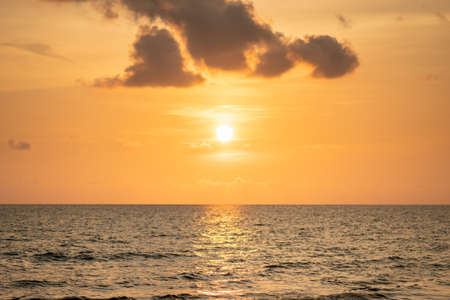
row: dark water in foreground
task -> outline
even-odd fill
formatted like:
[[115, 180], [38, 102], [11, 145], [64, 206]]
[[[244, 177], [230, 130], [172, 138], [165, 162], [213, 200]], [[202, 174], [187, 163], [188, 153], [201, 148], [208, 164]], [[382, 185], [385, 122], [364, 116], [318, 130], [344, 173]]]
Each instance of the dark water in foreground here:
[[91, 298], [130, 297], [138, 299], [181, 297], [188, 298], [228, 298], [351, 299], [450, 299], [450, 207], [290, 206], [209, 207], [205, 206], [0, 206], [0, 299], [33, 298], [57, 299], [70, 296]]

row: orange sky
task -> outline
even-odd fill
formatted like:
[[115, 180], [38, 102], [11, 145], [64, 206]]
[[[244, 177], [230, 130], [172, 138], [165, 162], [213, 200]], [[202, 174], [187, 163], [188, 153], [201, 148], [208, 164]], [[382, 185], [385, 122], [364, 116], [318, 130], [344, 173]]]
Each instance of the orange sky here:
[[[335, 78], [318, 78], [311, 75], [315, 65], [301, 62], [281, 75], [266, 78], [239, 71], [228, 72], [198, 61], [181, 34], [175, 36], [186, 68], [204, 78], [203, 82], [183, 87], [127, 86], [126, 68], [133, 65], [134, 44], [137, 40], [140, 26], [149, 24], [148, 18], [135, 19], [125, 8], [117, 8], [119, 18], [109, 19], [102, 14], [99, 3], [55, 3], [39, 0], [1, 0], [0, 9], [0, 203], [245, 204], [450, 204], [450, 16], [450, 1], [384, 0], [373, 2], [355, 0], [335, 1], [283, 0], [254, 0], [255, 18], [285, 36], [290, 41], [310, 35], [330, 35], [353, 50], [359, 58], [359, 67]], [[219, 142], [214, 133], [220, 124], [229, 124], [234, 129], [234, 139], [228, 143]], [[113, 88], [92, 86], [96, 79], [117, 76], [121, 85]], [[173, 27], [158, 21], [152, 24], [174, 31]]]

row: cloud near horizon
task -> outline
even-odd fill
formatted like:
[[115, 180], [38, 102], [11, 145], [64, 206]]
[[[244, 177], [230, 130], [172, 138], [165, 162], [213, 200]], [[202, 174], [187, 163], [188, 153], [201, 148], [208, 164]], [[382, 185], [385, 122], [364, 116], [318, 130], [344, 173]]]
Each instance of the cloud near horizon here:
[[[312, 76], [319, 78], [337, 78], [352, 72], [359, 66], [358, 57], [350, 47], [327, 35], [311, 36], [304, 38], [291, 39], [273, 29], [257, 17], [252, 2], [239, 0], [91, 0], [41, 0], [47, 2], [63, 3], [72, 2], [89, 2], [102, 11], [107, 18], [118, 17], [115, 8], [120, 6], [131, 12], [138, 19], [149, 21], [153, 26], [143, 26], [134, 45], [133, 59], [134, 63], [125, 70], [124, 74], [96, 80], [94, 85], [106, 87], [121, 86], [163, 86], [186, 87], [197, 85], [205, 81], [203, 76], [194, 71], [186, 69], [186, 59], [181, 54], [181, 49], [186, 49], [186, 55], [193, 59], [196, 67], [216, 70], [238, 72], [257, 77], [268, 78], [280, 77], [301, 62], [313, 66]], [[157, 22], [163, 23], [166, 29], [156, 27]], [[180, 36], [178, 40], [174, 38], [174, 34]]]

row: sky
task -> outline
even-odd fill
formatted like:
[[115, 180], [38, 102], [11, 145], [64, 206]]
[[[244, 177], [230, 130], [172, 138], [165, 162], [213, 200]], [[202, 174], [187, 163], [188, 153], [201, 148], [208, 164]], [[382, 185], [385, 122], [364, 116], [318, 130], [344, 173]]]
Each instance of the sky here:
[[[371, 1], [349, 0], [282, 0], [227, 1], [223, 0], [1, 0], [0, 9], [0, 203], [101, 204], [450, 204], [450, 0], [385, 0]], [[216, 129], [222, 125], [229, 125], [235, 134], [230, 142], [222, 142], [216, 136]]]

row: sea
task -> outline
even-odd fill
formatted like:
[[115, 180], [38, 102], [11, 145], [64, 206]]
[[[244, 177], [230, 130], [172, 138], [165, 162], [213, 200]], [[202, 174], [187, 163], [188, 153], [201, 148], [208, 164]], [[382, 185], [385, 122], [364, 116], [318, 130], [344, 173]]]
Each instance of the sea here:
[[378, 299], [450, 299], [450, 206], [225, 206], [39, 205], [1, 205], [0, 210], [0, 299], [64, 299], [68, 300], [95, 299], [251, 299], [355, 300]]

